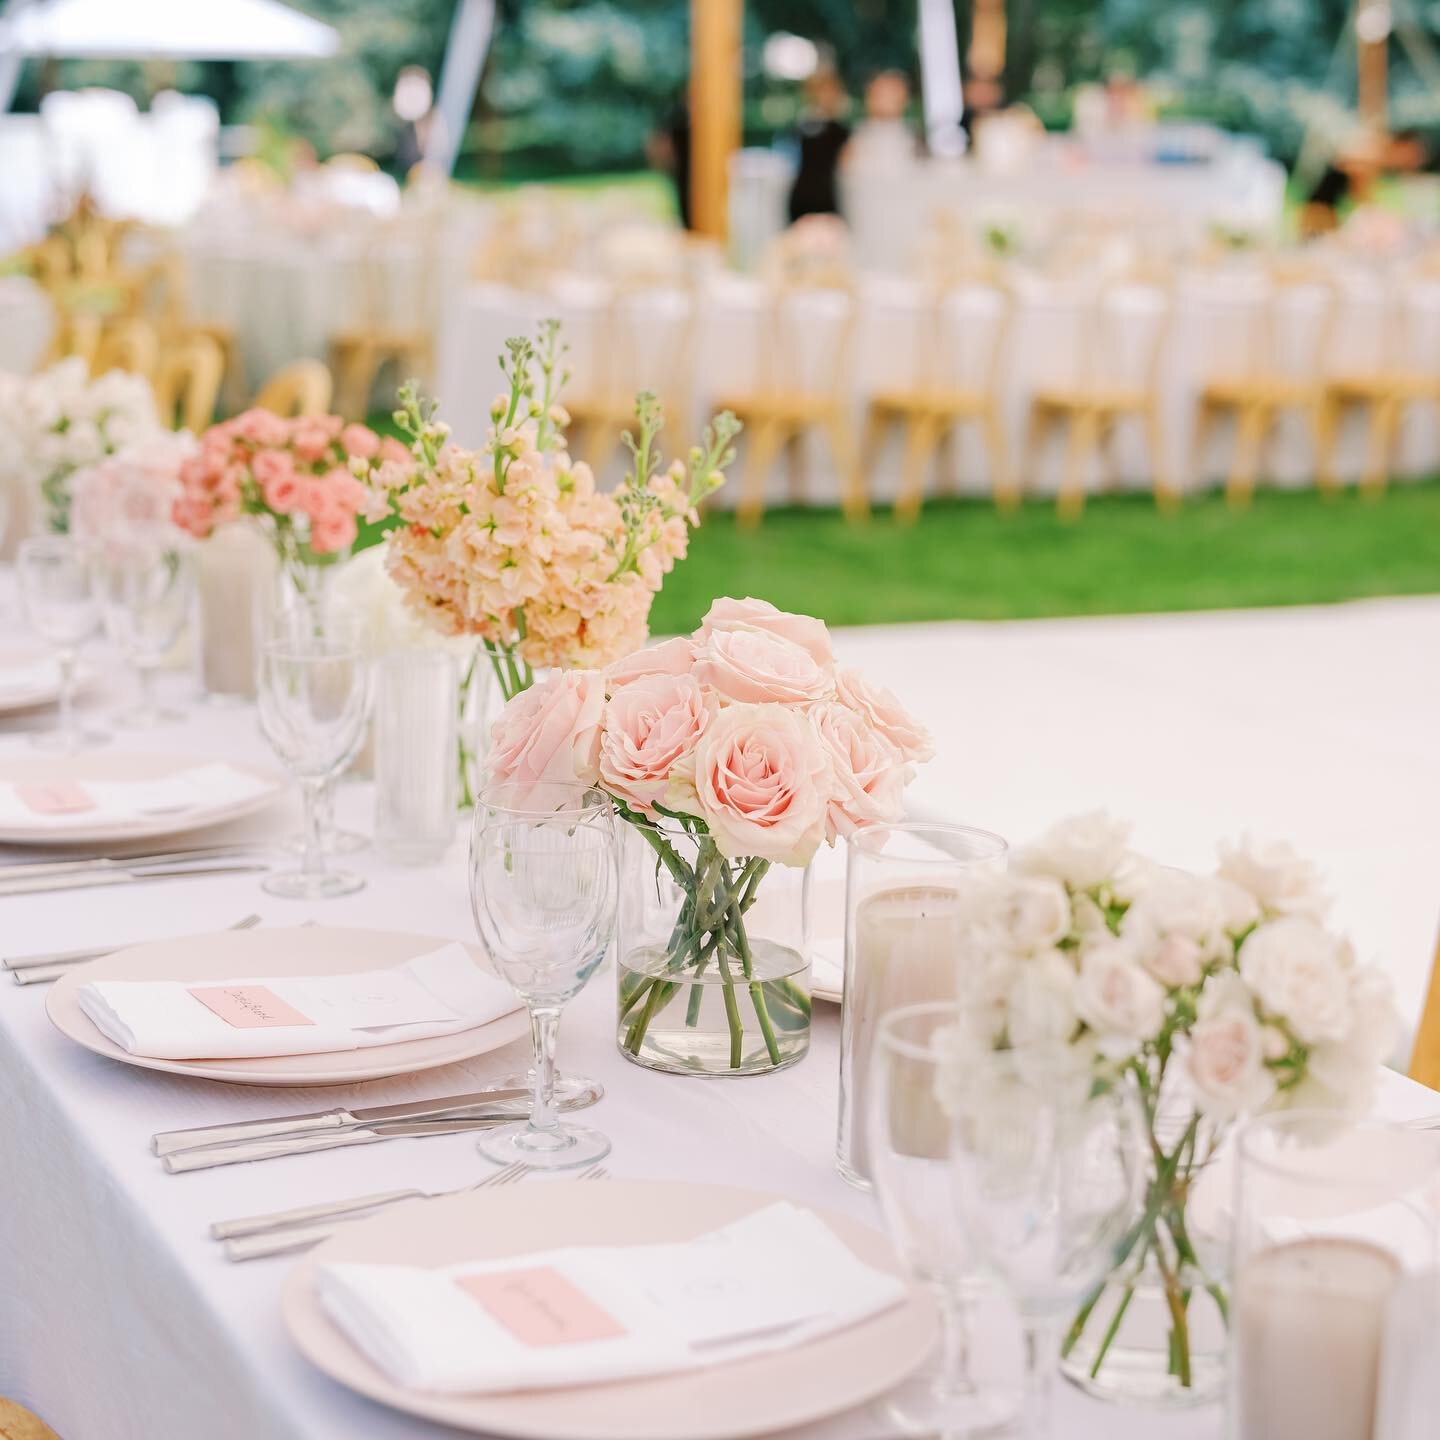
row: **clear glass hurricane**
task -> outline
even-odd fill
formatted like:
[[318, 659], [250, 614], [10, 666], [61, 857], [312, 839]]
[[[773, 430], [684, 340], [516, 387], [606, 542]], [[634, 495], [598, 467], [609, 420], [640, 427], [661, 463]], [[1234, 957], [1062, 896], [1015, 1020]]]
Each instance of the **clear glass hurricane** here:
[[105, 631], [129, 661], [137, 676], [138, 689], [137, 701], [118, 716], [119, 723], [140, 729], [183, 719], [183, 712], [158, 704], [154, 685], [161, 664], [180, 638], [191, 613], [195, 592], [195, 563], [192, 554], [171, 547], [119, 546], [99, 552], [95, 562], [95, 584]]
[[78, 725], [73, 707], [79, 654], [84, 643], [95, 635], [100, 626], [100, 612], [95, 593], [90, 553], [72, 538], [64, 536], [39, 536], [22, 541], [17, 556], [18, 583], [24, 616], [32, 629], [55, 649], [60, 675], [59, 718], [56, 730], [37, 733], [33, 742], [37, 747], [75, 753], [89, 744], [104, 743], [110, 737], [103, 731]]
[[293, 898], [316, 899], [348, 894], [363, 887], [364, 878], [347, 871], [327, 869], [320, 834], [320, 792], [325, 781], [353, 754], [367, 719], [370, 693], [370, 667], [359, 642], [358, 627], [336, 624], [322, 634], [301, 630], [283, 631], [264, 644], [258, 670], [258, 710], [262, 731], [280, 759], [300, 781], [304, 802], [306, 844], [300, 870], [269, 874], [262, 885], [268, 892]]
[[969, 1308], [977, 1288], [987, 1285], [958, 1215], [952, 1197], [950, 1117], [940, 1108], [937, 1078], [944, 1053], [936, 1045], [958, 1022], [954, 1003], [927, 1003], [892, 1009], [880, 1022], [867, 1075], [868, 1170], [890, 1238], [907, 1270], [933, 1294], [941, 1317], [941, 1342], [925, 1366], [880, 1402], [887, 1419], [901, 1435], [958, 1437], [988, 1434], [1014, 1419], [1019, 1399], [1013, 1391], [977, 1387], [970, 1374]]
[[600, 791], [554, 784], [530, 791], [496, 785], [482, 794], [475, 808], [470, 849], [470, 894], [476, 927], [497, 972], [528, 1006], [534, 1050], [533, 1104], [529, 1120], [487, 1133], [477, 1144], [483, 1156], [502, 1164], [518, 1161], [537, 1168], [568, 1168], [592, 1163], [610, 1152], [610, 1139], [595, 1129], [558, 1120], [555, 1059], [561, 1011], [599, 969], [614, 932], [617, 889], [616, 840], [610, 801]]
[[955, 1209], [976, 1256], [1001, 1282], [1019, 1310], [1027, 1344], [1023, 1433], [1027, 1440], [1050, 1440], [1060, 1330], [1079, 1302], [1112, 1268], [1141, 1209], [1148, 1172], [1144, 1117], [1128, 1077], [1101, 1082], [1093, 1077], [1088, 1057], [1066, 1047], [982, 1052], [959, 1040], [958, 1030], [940, 1041], [949, 1054], [938, 1075], [942, 1106], [951, 1117], [950, 1162]]

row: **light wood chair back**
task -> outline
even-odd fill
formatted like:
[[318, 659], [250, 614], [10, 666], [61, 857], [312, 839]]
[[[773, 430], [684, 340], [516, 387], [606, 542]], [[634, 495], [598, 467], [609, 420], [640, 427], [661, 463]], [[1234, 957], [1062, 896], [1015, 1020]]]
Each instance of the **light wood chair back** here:
[[158, 364], [154, 384], [156, 409], [164, 423], [175, 429], [186, 429], [198, 434], [210, 424], [214, 416], [224, 369], [223, 354], [218, 344], [208, 337], [196, 335], [168, 349]]
[[334, 389], [331, 373], [323, 362], [313, 359], [301, 359], [284, 366], [267, 379], [254, 398], [254, 406], [288, 418], [328, 413]]
[[91, 362], [91, 374], [98, 376], [113, 370], [120, 370], [153, 379], [158, 365], [160, 342], [155, 327], [143, 318], [126, 318], [107, 326], [102, 333]]
[[8, 1399], [0, 1398], [0, 1440], [61, 1440], [60, 1436], [31, 1411]]
[[1440, 943], [1437, 948], [1432, 965], [1425, 1002], [1417, 1029], [1408, 1071], [1410, 1078], [1433, 1089], [1440, 1090]]

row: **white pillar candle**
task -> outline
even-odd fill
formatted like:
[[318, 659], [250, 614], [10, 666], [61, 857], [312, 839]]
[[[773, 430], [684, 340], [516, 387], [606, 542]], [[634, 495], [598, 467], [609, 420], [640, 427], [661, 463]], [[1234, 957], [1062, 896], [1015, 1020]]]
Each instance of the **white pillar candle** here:
[[[843, 1002], [845, 1073], [843, 1077], [849, 1142], [847, 1159], [851, 1170], [863, 1179], [869, 1179], [866, 1109], [869, 1100], [867, 1079], [879, 1023], [888, 1012], [905, 1005], [955, 1000], [957, 967], [961, 962], [961, 896], [954, 887], [916, 884], [878, 891], [859, 901], [855, 908]], [[935, 1112], [927, 1100], [916, 1106], [912, 1153], [928, 1153], [922, 1132]]]
[[1290, 1435], [1302, 1440], [1375, 1440], [1374, 1424], [1382, 1345], [1388, 1307], [1402, 1279], [1401, 1265], [1388, 1251], [1363, 1241], [1335, 1238], [1310, 1238], [1273, 1246], [1246, 1257], [1238, 1266], [1234, 1287], [1235, 1440], [1279, 1440]]
[[222, 527], [199, 547], [198, 593], [200, 622], [201, 680], [209, 694], [247, 699], [255, 696], [255, 665], [259, 631], [274, 588], [276, 563], [271, 546], [248, 525], [238, 524]]

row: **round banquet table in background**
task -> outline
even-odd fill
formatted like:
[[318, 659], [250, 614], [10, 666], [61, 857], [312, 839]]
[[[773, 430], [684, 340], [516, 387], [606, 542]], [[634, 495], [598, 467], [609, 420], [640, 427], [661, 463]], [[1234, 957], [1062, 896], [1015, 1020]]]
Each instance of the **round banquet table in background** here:
[[[897, 691], [936, 732], [940, 753], [911, 794], [916, 807], [1024, 839], [1061, 815], [1100, 805], [1136, 820], [1138, 845], [1175, 865], [1207, 865], [1216, 839], [1246, 830], [1288, 838], [1324, 870], [1360, 954], [1387, 966], [1406, 1017], [1417, 1015], [1435, 937], [1440, 781], [1432, 755], [1440, 718], [1440, 671], [1412, 660], [1432, 647], [1440, 601], [1424, 599], [1266, 612], [838, 631], [838, 655]], [[165, 1175], [148, 1146], [153, 1132], [351, 1103], [376, 1104], [477, 1090], [523, 1061], [523, 1043], [434, 1073], [335, 1089], [263, 1092], [117, 1065], [68, 1041], [47, 1022], [45, 986], [16, 987], [0, 973], [0, 1373], [6, 1393], [40, 1413], [68, 1440], [256, 1440], [444, 1440], [455, 1432], [386, 1411], [331, 1383], [285, 1339], [279, 1300], [290, 1260], [229, 1264], [205, 1232], [214, 1220], [411, 1185], [433, 1190], [465, 1185], [485, 1172], [467, 1135], [406, 1140], [185, 1174]], [[608, 1165], [617, 1179], [670, 1179], [761, 1188], [878, 1224], [873, 1200], [846, 1187], [833, 1167], [839, 1033], [836, 1008], [817, 1005], [811, 1056], [776, 1077], [730, 1082], [657, 1075], [622, 1061], [614, 1044], [614, 973], [602, 973], [568, 1010], [562, 1027], [561, 1066], [599, 1076], [609, 1092], [592, 1117], [615, 1141]], [[262, 894], [253, 874], [4, 899], [5, 953], [212, 932], [255, 910], [272, 926], [315, 921], [471, 938], [463, 833], [445, 863], [428, 869], [389, 866], [371, 851], [348, 858], [370, 881], [365, 891], [330, 903], [289, 902]], [[1103, 1407], [1062, 1386], [1057, 1431], [1068, 1440], [1221, 1440], [1219, 1409], [1172, 1416]], [[270, 764], [251, 711], [193, 708], [187, 721], [144, 737], [145, 746]], [[893, 1440], [885, 1424], [862, 1411], [803, 1428], [783, 1440]], [[1377, 1108], [1396, 1117], [1435, 1113], [1436, 1096], [1393, 1075], [1383, 1075]], [[339, 788], [340, 823], [370, 828], [372, 787], [354, 780]], [[980, 1327], [997, 1363], [1010, 1364], [1012, 1328], [995, 1312]], [[117, 704], [126, 694], [118, 664], [97, 650], [108, 684], [89, 706]], [[24, 754], [26, 717], [0, 721], [0, 751]], [[296, 821], [283, 810], [243, 823], [283, 835]], [[1066, 696], [1064, 734], [1055, 730], [1055, 695]], [[172, 697], [184, 697], [188, 681], [169, 676]]]

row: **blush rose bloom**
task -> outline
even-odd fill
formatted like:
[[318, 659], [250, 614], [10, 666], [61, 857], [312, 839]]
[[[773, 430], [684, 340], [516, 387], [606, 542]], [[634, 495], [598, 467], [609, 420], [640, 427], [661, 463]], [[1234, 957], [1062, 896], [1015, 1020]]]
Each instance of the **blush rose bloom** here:
[[695, 636], [696, 641], [702, 645], [715, 633], [744, 629], [757, 630], [776, 635], [806, 650], [820, 666], [831, 666], [835, 661], [828, 631], [823, 622], [813, 617], [781, 611], [769, 601], [753, 598], [719, 598], [712, 604]]
[[645, 647], [621, 658], [607, 667], [604, 673], [607, 691], [613, 695], [618, 689], [642, 678], [658, 675], [675, 676], [689, 674], [695, 664], [695, 646], [687, 637], [677, 637], [655, 645]]
[[1253, 991], [1267, 1015], [1282, 1018], [1298, 1039], [1307, 1044], [1343, 1039], [1351, 1023], [1349, 971], [1352, 959], [1347, 944], [1307, 918], [1288, 916], [1260, 925], [1243, 941], [1238, 958], [1240, 974]]
[[833, 783], [829, 759], [813, 723], [803, 714], [778, 704], [738, 704], [722, 709], [707, 726], [695, 751], [694, 802], [721, 853], [728, 858], [755, 857], [786, 865], [806, 865], [825, 835], [826, 808]]
[[896, 749], [854, 712], [831, 702], [816, 707], [812, 715], [818, 733], [830, 757], [835, 785], [827, 809], [827, 840], [851, 835], [866, 825], [898, 821], [903, 813], [903, 791], [911, 773]]
[[818, 663], [808, 651], [793, 642], [763, 631], [739, 629], [716, 631], [700, 646], [695, 668], [696, 678], [728, 701], [751, 704], [805, 704], [828, 698], [834, 693], [834, 680], [829, 668]]
[[836, 679], [836, 695], [840, 702], [858, 713], [896, 747], [906, 762], [927, 762], [936, 753], [929, 731], [904, 709], [897, 698], [888, 689], [870, 682], [854, 669], [840, 669]]
[[597, 784], [604, 706], [603, 680], [598, 671], [559, 671], [508, 701], [491, 728], [492, 748], [488, 764], [491, 780], [513, 787], [511, 798], [519, 807], [553, 808], [563, 801], [568, 787]]
[[1141, 966], [1128, 946], [1118, 940], [1103, 940], [1083, 953], [1074, 1003], [1081, 1018], [1096, 1032], [1102, 1052], [1115, 1058], [1130, 1054], [1142, 1043], [1155, 1037], [1164, 1023], [1164, 989]]
[[1265, 1034], [1255, 1016], [1251, 997], [1243, 982], [1232, 973], [1215, 977], [1202, 993], [1196, 1023], [1190, 1032], [1187, 1067], [1199, 1107], [1211, 1118], [1220, 1122], [1260, 1108], [1274, 1095], [1276, 1083], [1265, 1063]]
[[625, 685], [606, 703], [598, 769], [603, 786], [622, 800], [654, 817], [654, 806], [665, 798], [672, 775], [693, 752], [713, 712], [699, 684], [689, 675], [652, 674]]

